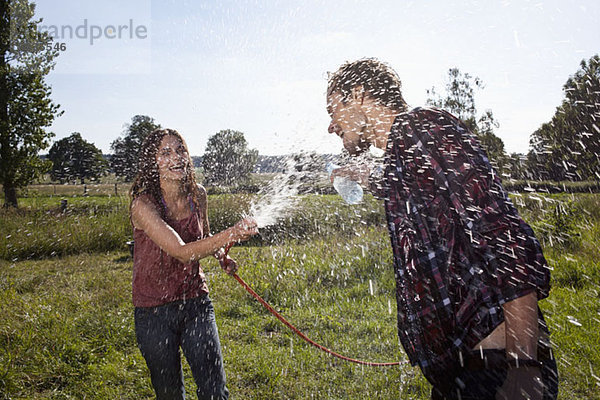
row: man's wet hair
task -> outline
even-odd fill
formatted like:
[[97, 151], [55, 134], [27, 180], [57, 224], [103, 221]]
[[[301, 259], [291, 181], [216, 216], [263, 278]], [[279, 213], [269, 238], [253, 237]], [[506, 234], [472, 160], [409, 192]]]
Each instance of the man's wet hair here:
[[329, 75], [328, 82], [328, 96], [336, 92], [342, 94], [342, 102], [346, 103], [350, 100], [352, 93], [352, 89], [358, 86], [362, 86], [366, 93], [372, 98], [383, 105], [398, 111], [403, 111], [407, 109], [407, 105], [402, 96], [400, 79], [394, 70], [386, 64], [374, 58], [365, 58], [352, 62], [348, 62], [343, 65], [334, 73]]

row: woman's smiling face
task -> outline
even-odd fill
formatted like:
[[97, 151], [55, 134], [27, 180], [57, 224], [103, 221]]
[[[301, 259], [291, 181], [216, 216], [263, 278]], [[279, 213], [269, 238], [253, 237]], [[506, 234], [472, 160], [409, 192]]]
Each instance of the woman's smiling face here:
[[183, 180], [188, 172], [189, 164], [189, 156], [183, 143], [174, 135], [167, 135], [162, 138], [156, 157], [159, 174], [161, 180]]

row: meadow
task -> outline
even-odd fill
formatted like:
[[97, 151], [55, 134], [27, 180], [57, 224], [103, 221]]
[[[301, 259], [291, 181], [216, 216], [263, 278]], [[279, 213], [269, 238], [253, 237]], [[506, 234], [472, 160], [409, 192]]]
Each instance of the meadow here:
[[[104, 192], [55, 196], [46, 189], [20, 198], [20, 210], [0, 210], [0, 399], [153, 399], [148, 372], [136, 346], [131, 301], [131, 259], [125, 242], [131, 238], [126, 190], [115, 193]], [[230, 251], [241, 267], [239, 273], [254, 289], [308, 336], [344, 355], [371, 361], [406, 360], [397, 338], [392, 257], [381, 204], [369, 196], [360, 206], [346, 206], [334, 195], [305, 195], [290, 215], [275, 226], [263, 230], [261, 237]], [[228, 385], [234, 399], [427, 399], [430, 388], [418, 369], [405, 365], [398, 367], [365, 367], [335, 359], [302, 341], [272, 316], [211, 259], [203, 262], [208, 278], [223, 347]], [[513, 194], [512, 199], [543, 242], [546, 257], [553, 269], [551, 295], [540, 303], [551, 329], [559, 367], [561, 399], [600, 399], [600, 265], [598, 260], [600, 232], [600, 194]], [[228, 227], [248, 209], [252, 195], [212, 195], [209, 199], [209, 215], [213, 231]], [[184, 366], [188, 396], [195, 399], [190, 370]], [[68, 199], [67, 209], [61, 212], [60, 199]]]

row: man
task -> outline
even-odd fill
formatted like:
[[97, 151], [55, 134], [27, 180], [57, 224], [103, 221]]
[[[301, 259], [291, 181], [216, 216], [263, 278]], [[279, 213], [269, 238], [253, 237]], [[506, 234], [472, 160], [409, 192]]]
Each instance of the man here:
[[536, 301], [548, 297], [550, 273], [539, 244], [529, 226], [519, 217], [477, 140], [461, 121], [439, 109], [419, 108], [409, 111], [402, 96], [400, 80], [394, 71], [376, 59], [362, 59], [343, 66], [328, 79], [327, 106], [331, 119], [329, 132], [337, 134], [350, 154], [359, 155], [372, 145], [385, 151], [385, 162], [379, 173], [347, 167], [336, 170], [332, 176], [341, 175], [357, 180], [385, 199], [385, 209], [393, 250], [397, 286], [398, 328], [400, 340], [412, 364], [418, 365], [432, 385], [432, 399], [554, 399], [557, 394], [557, 373], [548, 342], [548, 331]]

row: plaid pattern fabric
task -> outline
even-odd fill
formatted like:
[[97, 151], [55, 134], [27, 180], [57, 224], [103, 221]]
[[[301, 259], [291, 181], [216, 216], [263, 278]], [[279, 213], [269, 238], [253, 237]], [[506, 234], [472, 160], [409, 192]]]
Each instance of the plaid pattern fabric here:
[[419, 364], [428, 377], [446, 371], [460, 359], [459, 353], [469, 350], [494, 330], [503, 320], [502, 304], [535, 291], [540, 299], [548, 296], [550, 273], [539, 244], [530, 227], [521, 219], [474, 135], [457, 119], [447, 112], [431, 108], [419, 108], [398, 116], [391, 130], [379, 192], [385, 199], [385, 207], [393, 252], [397, 287], [398, 329], [400, 340], [413, 365]]

